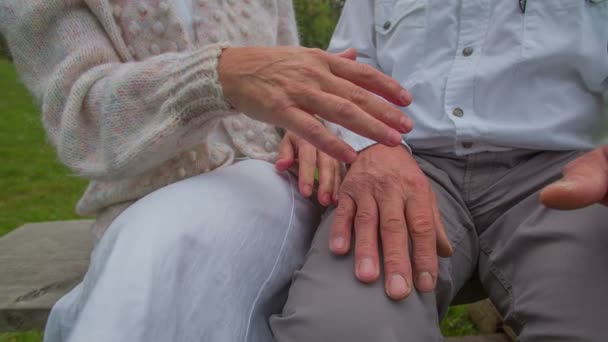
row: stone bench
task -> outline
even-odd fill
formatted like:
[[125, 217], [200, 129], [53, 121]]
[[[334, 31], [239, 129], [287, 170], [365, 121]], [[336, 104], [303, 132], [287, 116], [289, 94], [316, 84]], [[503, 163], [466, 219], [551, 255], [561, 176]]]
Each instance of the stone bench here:
[[[53, 304], [81, 280], [88, 266], [89, 258], [94, 243], [89, 228], [91, 221], [60, 221], [25, 225], [0, 238], [0, 333], [34, 330], [43, 330], [49, 312]], [[501, 322], [491, 304], [481, 302], [471, 307], [471, 314], [480, 327], [480, 331], [489, 334], [482, 336], [456, 337], [446, 338], [450, 342], [507, 342], [512, 341], [507, 335], [495, 332], [501, 327]]]

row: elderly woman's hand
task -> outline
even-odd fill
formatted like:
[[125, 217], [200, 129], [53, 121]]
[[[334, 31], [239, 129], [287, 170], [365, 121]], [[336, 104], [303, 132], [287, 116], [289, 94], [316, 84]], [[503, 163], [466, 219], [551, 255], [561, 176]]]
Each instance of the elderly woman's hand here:
[[292, 167], [297, 163], [299, 184], [299, 191], [303, 196], [308, 197], [312, 196], [316, 171], [318, 167], [318, 178], [319, 184], [317, 197], [320, 204], [326, 206], [337, 203], [339, 189], [342, 177], [342, 163], [335, 159], [320, 151], [312, 145], [291, 132], [287, 132], [282, 141], [279, 148], [279, 156], [276, 162], [276, 168], [280, 171], [284, 171]]
[[219, 64], [219, 76], [226, 99], [238, 110], [256, 119], [282, 127], [295, 133], [329, 155], [347, 163], [352, 163], [356, 158], [356, 152], [348, 145], [326, 129], [313, 115], [317, 115], [385, 145], [396, 146], [401, 142], [401, 134], [412, 130], [412, 121], [399, 109], [385, 101], [381, 97], [399, 106], [408, 106], [413, 98], [397, 81], [367, 65], [353, 61], [356, 51], [352, 49], [338, 56], [320, 50], [297, 47], [241, 47], [224, 49]]

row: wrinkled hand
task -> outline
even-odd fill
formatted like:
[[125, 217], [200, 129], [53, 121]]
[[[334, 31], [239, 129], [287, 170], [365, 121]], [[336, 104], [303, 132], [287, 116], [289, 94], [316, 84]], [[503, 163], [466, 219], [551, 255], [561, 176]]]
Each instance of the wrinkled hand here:
[[[374, 145], [361, 153], [346, 175], [339, 192], [339, 203], [330, 236], [330, 249], [339, 256], [349, 252], [352, 232], [354, 222], [355, 246], [355, 274], [358, 279], [367, 283], [376, 281], [380, 275], [378, 235], [380, 235], [384, 258], [385, 290], [390, 298], [397, 300], [407, 297], [411, 293], [413, 281], [412, 268], [416, 279], [415, 284], [417, 289], [424, 292], [432, 291], [435, 287], [438, 271], [438, 255], [447, 257], [453, 252], [444, 229], [434, 194], [428, 180], [411, 155], [402, 147], [391, 148], [379, 145]], [[412, 262], [410, 263], [408, 239], [412, 240]]]
[[298, 167], [299, 191], [303, 196], [308, 197], [312, 196], [315, 177], [315, 172], [318, 166], [319, 174], [318, 202], [324, 206], [329, 206], [332, 202], [337, 204], [338, 196], [338, 190], [341, 182], [342, 172], [342, 164], [337, 160], [318, 150], [312, 145], [291, 132], [287, 132], [282, 141], [279, 148], [279, 156], [276, 162], [276, 168], [280, 171], [285, 171], [297, 163]]
[[581, 208], [598, 203], [608, 205], [608, 145], [604, 145], [570, 162], [563, 170], [563, 178], [542, 190], [540, 198], [542, 203], [548, 207], [558, 209], [576, 209]]
[[321, 50], [298, 47], [240, 47], [224, 49], [219, 64], [219, 77], [226, 99], [238, 110], [256, 119], [282, 127], [295, 133], [332, 157], [351, 164], [356, 158], [356, 152], [348, 145], [326, 129], [324, 125], [315, 118], [314, 114], [388, 146], [396, 146], [401, 142], [401, 134], [410, 131], [413, 125], [411, 120], [403, 115], [401, 110], [371, 93], [376, 94], [397, 105], [408, 106], [413, 98], [398, 82], [369, 66], [355, 61], [356, 51], [351, 48], [340, 56], [327, 53]]

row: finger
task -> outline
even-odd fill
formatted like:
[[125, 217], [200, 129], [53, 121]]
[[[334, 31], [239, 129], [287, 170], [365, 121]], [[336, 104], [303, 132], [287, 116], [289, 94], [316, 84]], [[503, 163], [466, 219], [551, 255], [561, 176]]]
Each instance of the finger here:
[[430, 200], [428, 194], [422, 193], [417, 193], [406, 201], [406, 220], [409, 234], [412, 240], [412, 261], [414, 272], [415, 285], [418, 290], [424, 292], [429, 292], [434, 289], [437, 277], [438, 261], [436, 249], [436, 230], [433, 213], [429, 206]]
[[301, 194], [305, 197], [309, 197], [312, 195], [317, 161], [317, 151], [315, 147], [305, 141], [298, 139], [298, 162], [299, 166], [298, 169], [299, 189]]
[[567, 165], [564, 170], [564, 175], [562, 179], [548, 186], [541, 192], [540, 199], [542, 203], [548, 207], [558, 209], [573, 209], [582, 208], [596, 203], [600, 203], [606, 198], [608, 187], [608, 146], [603, 146], [576, 159]]
[[399, 106], [407, 106], [412, 102], [413, 98], [409, 92], [401, 86], [399, 82], [368, 65], [336, 56], [329, 55], [329, 65], [332, 72], [337, 76], [348, 80], [374, 93]]
[[333, 191], [335, 172], [335, 160], [324, 153], [320, 152], [318, 154], [319, 180], [318, 199], [320, 204], [324, 206], [329, 206], [332, 202]]
[[384, 257], [385, 290], [388, 296], [395, 300], [401, 300], [408, 296], [411, 292], [412, 277], [411, 272], [411, 266], [409, 255], [408, 240], [403, 201], [398, 195], [384, 193], [378, 203], [380, 215], [380, 233]]
[[379, 270], [378, 219], [378, 208], [374, 198], [370, 195], [365, 195], [356, 201], [356, 211], [354, 223], [355, 239], [355, 275], [361, 282], [370, 283], [376, 281], [380, 274]]
[[453, 253], [453, 249], [450, 242], [440, 212], [436, 196], [432, 191], [431, 196], [431, 207], [433, 211], [433, 216], [435, 224], [437, 231], [437, 252], [439, 256], [444, 257], [450, 257]]
[[330, 250], [337, 255], [345, 255], [350, 249], [351, 238], [352, 236], [353, 222], [356, 208], [353, 200], [347, 195], [341, 194], [339, 204], [336, 209], [336, 214], [331, 228], [330, 237]]
[[392, 105], [381, 98], [358, 86], [348, 81], [337, 77], [327, 79], [324, 83], [324, 91], [332, 93], [342, 98], [349, 100], [373, 117], [402, 133], [408, 133], [413, 127], [413, 121], [408, 117], [398, 108]]
[[279, 146], [279, 154], [277, 160], [275, 164], [276, 169], [281, 172], [286, 170], [293, 166], [295, 159], [295, 153], [293, 143], [290, 134], [287, 134], [282, 140]]
[[356, 60], [357, 56], [357, 50], [353, 48], [350, 48], [341, 52], [335, 53], [335, 55], [339, 57], [348, 59], [352, 60]]
[[325, 119], [338, 124], [354, 132], [367, 137], [388, 146], [396, 146], [400, 144], [402, 139], [400, 133], [376, 119], [351, 102], [335, 95], [316, 90], [311, 90], [301, 94], [298, 100], [300, 106], [307, 111], [311, 113], [316, 113]]
[[310, 114], [303, 111], [295, 107], [291, 107], [285, 111], [284, 124], [285, 128], [293, 132], [303, 139], [307, 141], [320, 150], [337, 159], [349, 164], [354, 162], [357, 158], [357, 154], [354, 149], [327, 130], [325, 126]]
[[339, 196], [339, 192], [342, 179], [342, 175], [341, 164], [336, 160], [334, 160], [335, 165], [336, 165], [334, 169], [334, 183], [332, 196], [332, 200], [334, 204], [334, 205], [338, 204]]

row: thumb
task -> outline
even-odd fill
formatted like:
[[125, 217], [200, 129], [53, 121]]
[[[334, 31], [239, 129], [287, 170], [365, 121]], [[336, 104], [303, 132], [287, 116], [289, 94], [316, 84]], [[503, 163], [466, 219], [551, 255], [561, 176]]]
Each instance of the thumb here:
[[606, 146], [586, 154], [576, 159], [566, 166], [563, 178], [556, 182], [548, 186], [541, 192], [540, 199], [542, 203], [548, 207], [558, 209], [575, 209], [582, 208], [597, 203], [601, 202], [606, 198], [608, 187], [608, 151]]
[[336, 56], [352, 60], [356, 60], [357, 56], [357, 50], [353, 48], [349, 48], [349, 49], [343, 51], [335, 54]]

